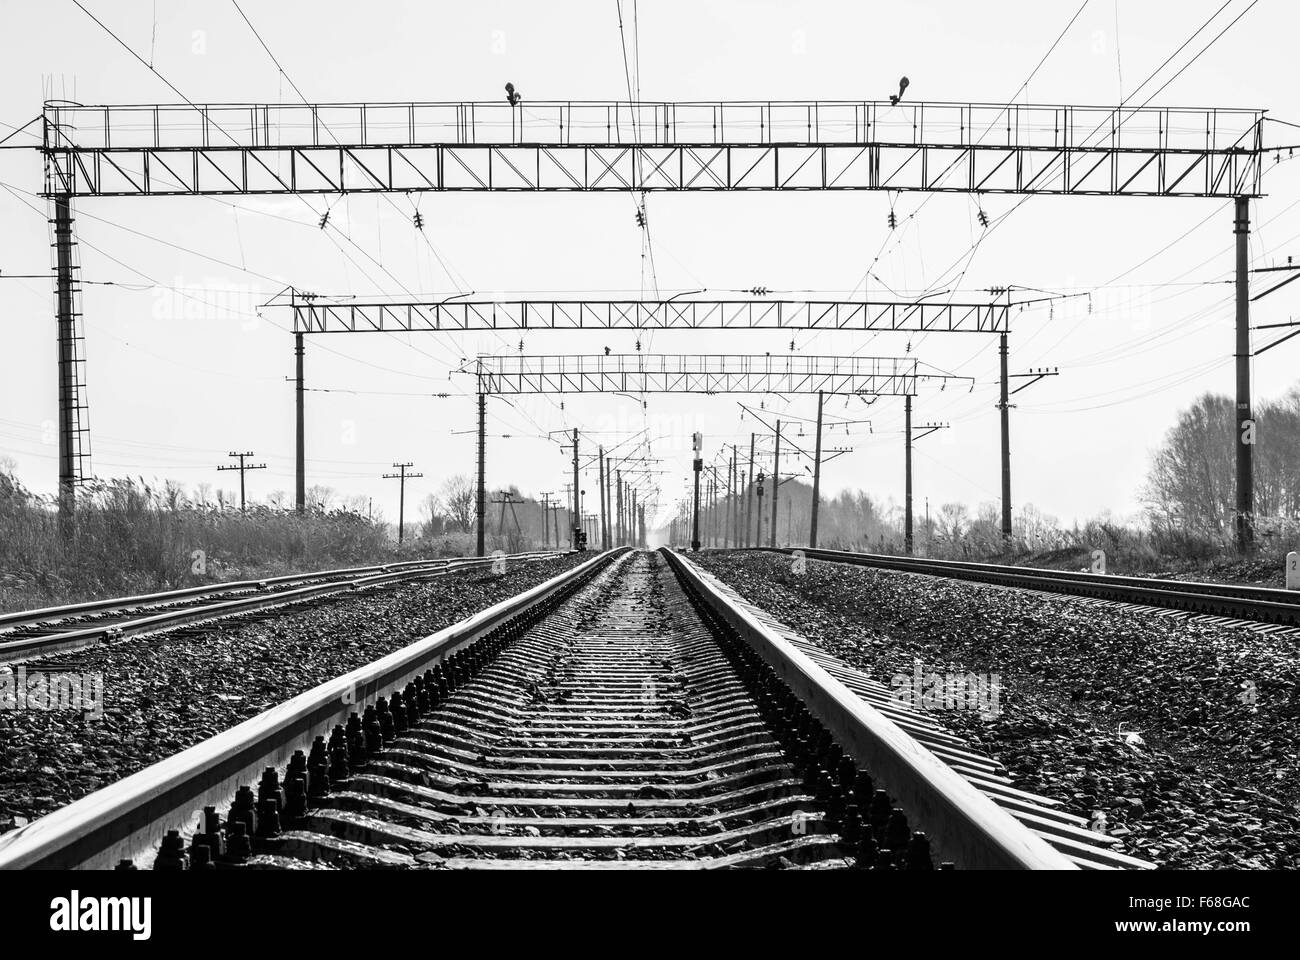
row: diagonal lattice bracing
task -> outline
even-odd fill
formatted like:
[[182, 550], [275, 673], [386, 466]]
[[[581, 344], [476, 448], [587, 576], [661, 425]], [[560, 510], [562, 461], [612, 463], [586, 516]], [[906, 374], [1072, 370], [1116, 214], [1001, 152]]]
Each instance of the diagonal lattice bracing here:
[[1213, 108], [1126, 108], [1056, 105], [848, 101], [668, 103], [541, 102], [513, 105], [501, 103], [375, 103], [292, 105], [45, 105], [46, 192], [53, 195], [186, 195], [456, 191], [691, 191], [878, 190], [1031, 194], [1234, 197], [1260, 194], [1262, 111]]

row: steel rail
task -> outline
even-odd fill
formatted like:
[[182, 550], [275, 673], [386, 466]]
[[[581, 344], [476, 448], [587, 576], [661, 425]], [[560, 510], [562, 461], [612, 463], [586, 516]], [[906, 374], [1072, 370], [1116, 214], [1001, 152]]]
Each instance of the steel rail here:
[[1018, 821], [887, 716], [863, 700], [810, 657], [729, 598], [719, 586], [682, 555], [665, 548], [665, 556], [694, 593], [746, 639], [860, 766], [870, 771], [927, 832], [938, 858], [966, 867], [1012, 869], [1076, 869], [1076, 864]]
[[368, 664], [296, 696], [221, 733], [0, 837], [0, 869], [105, 869], [155, 850], [169, 829], [190, 832], [199, 826], [204, 805], [225, 806], [240, 785], [255, 782], [265, 768], [285, 766], [294, 751], [346, 720], [350, 714], [405, 686], [454, 652], [460, 651], [495, 629], [570, 588], [578, 587], [627, 548], [618, 548], [598, 555], [570, 570]]
[[1147, 606], [1177, 609], [1192, 613], [1300, 627], [1300, 594], [1282, 589], [1233, 584], [1182, 581], [1057, 570], [973, 562], [861, 553], [817, 548], [781, 548], [760, 547], [747, 549], [790, 554], [799, 549], [806, 558], [933, 576], [972, 581]]
[[[43, 608], [0, 613], [0, 631], [81, 616], [116, 612], [142, 606], [157, 606], [177, 601], [256, 590], [263, 590], [273, 585], [331, 579], [350, 579], [372, 573], [382, 573], [419, 567], [433, 569], [455, 562], [461, 558], [434, 558], [425, 560], [406, 561], [274, 576], [250, 580], [220, 582], [132, 596], [109, 598]], [[516, 559], [539, 555], [545, 551], [534, 552], [507, 556]]]
[[[132, 618], [128, 620], [65, 630], [54, 633], [6, 640], [0, 633], [0, 663], [14, 663], [37, 656], [53, 654], [126, 637], [298, 602], [400, 582], [438, 578], [461, 570], [478, 568], [495, 563], [494, 557], [435, 561], [426, 566], [419, 562], [409, 569], [393, 570], [393, 566], [408, 566], [404, 563], [385, 567], [357, 569], [377, 572], [289, 589], [255, 594], [198, 606], [187, 606]], [[128, 609], [136, 605], [130, 600], [187, 599], [192, 590], [115, 601], [104, 601], [98, 612]], [[548, 553], [508, 555], [506, 559], [529, 562], [552, 555]], [[279, 580], [311, 581], [315, 575], [275, 578]], [[32, 614], [65, 611], [74, 608], [49, 608]], [[93, 603], [74, 605], [80, 609], [95, 607]], [[247, 589], [240, 583], [240, 590], [220, 591], [215, 595]], [[50, 622], [42, 620], [27, 623]]]

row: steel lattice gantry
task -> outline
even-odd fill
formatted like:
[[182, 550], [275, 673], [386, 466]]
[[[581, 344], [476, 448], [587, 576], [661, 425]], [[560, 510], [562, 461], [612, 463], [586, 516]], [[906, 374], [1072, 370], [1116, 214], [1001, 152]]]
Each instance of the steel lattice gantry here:
[[[94, 196], [320, 194], [439, 191], [678, 191], [877, 190], [979, 193], [1233, 198], [1237, 247], [1237, 433], [1252, 435], [1247, 262], [1250, 199], [1261, 195], [1263, 110], [1241, 109], [868, 101], [439, 103], [84, 105], [51, 100], [42, 114], [45, 193], [55, 201], [54, 233], [71, 235], [71, 198]], [[1245, 440], [1237, 444], [1236, 533], [1243, 550], [1253, 543], [1253, 450]], [[61, 449], [69, 449], [76, 424], [67, 411], [83, 401], [77, 390], [60, 398]], [[61, 457], [60, 492], [65, 505], [81, 476], [76, 458]], [[58, 270], [59, 303], [66, 302], [73, 283], [70, 257]], [[60, 342], [75, 340], [71, 311], [60, 309]]]
[[815, 393], [907, 396], [915, 394], [918, 380], [947, 379], [941, 374], [919, 374], [916, 359], [902, 358], [772, 355], [681, 355], [615, 354], [610, 355], [481, 357], [459, 372], [474, 374], [480, 395], [503, 395], [550, 393]]
[[901, 301], [682, 300], [576, 301], [333, 302], [296, 298], [291, 302], [294, 334], [383, 332], [456, 331], [495, 329], [810, 329], [882, 331], [1007, 333], [1011, 306], [1005, 302], [955, 303]]
[[50, 101], [43, 112], [47, 194], [73, 196], [190, 195], [436, 191], [582, 191], [893, 190], [1034, 194], [1242, 197], [1260, 194], [1262, 110], [860, 101], [758, 102], [538, 102], [500, 103], [370, 103], [291, 105], [82, 105]]

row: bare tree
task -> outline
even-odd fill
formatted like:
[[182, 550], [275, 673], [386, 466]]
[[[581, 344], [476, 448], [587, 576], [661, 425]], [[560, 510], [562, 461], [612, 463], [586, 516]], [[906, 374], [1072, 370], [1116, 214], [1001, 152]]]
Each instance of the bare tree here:
[[939, 532], [939, 538], [957, 542], [964, 535], [969, 517], [968, 510], [965, 504], [953, 502], [944, 504], [939, 507], [936, 525]]
[[463, 475], [454, 475], [445, 481], [438, 495], [447, 516], [462, 532], [470, 532], [475, 522], [475, 488], [471, 479]]
[[329, 510], [335, 498], [335, 491], [331, 487], [323, 485], [313, 485], [307, 489], [306, 494], [307, 503], [311, 506], [324, 512]]
[[1153, 457], [1144, 494], [1153, 522], [1222, 535], [1230, 523], [1235, 492], [1234, 439], [1235, 406], [1229, 398], [1207, 393], [1182, 413]]

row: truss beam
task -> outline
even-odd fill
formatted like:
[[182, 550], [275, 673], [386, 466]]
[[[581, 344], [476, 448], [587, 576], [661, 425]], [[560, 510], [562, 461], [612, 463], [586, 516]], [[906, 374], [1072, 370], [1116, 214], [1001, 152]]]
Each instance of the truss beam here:
[[303, 194], [445, 191], [691, 191], [874, 190], [1026, 194], [1230, 197], [1260, 195], [1262, 111], [1213, 108], [1123, 108], [1057, 105], [845, 101], [671, 103], [535, 102], [517, 106], [501, 103], [375, 103], [292, 105], [45, 105], [46, 193], [76, 196]]
[[704, 300], [411, 302], [303, 302], [295, 298], [291, 304], [294, 334], [494, 330], [499, 329], [828, 329], [832, 330], [1002, 333], [1008, 330], [1010, 307], [1005, 303], [919, 303], [912, 301], [817, 301], [765, 300], [709, 301]]
[[682, 355], [615, 354], [611, 355], [482, 357], [460, 372], [476, 375], [479, 392], [491, 395], [555, 393], [767, 393], [790, 394], [807, 393], [883, 395], [903, 396], [915, 394], [918, 381], [941, 377], [918, 374], [918, 361], [906, 358], [812, 356]]

